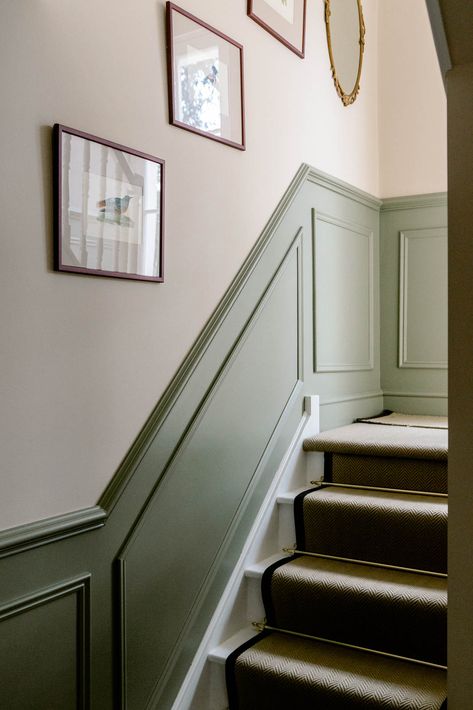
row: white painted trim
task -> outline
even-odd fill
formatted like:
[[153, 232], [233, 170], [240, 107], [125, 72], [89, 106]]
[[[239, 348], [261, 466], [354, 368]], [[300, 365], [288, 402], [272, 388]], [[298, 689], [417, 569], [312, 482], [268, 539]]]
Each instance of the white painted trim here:
[[[305, 396], [305, 411], [289, 447], [283, 458], [256, 518], [241, 554], [191, 665], [171, 710], [189, 710], [201, 676], [210, 653], [216, 653], [216, 647], [222, 644], [220, 636], [225, 634], [228, 620], [244, 580], [246, 568], [257, 561], [259, 549], [268, 549], [272, 541], [267, 539], [271, 534], [269, 522], [274, 512], [278, 495], [285, 491], [300, 485], [302, 475], [308, 483], [307, 461], [301, 445], [305, 438], [313, 436], [319, 432], [319, 396]], [[278, 540], [276, 539], [273, 546], [275, 553], [278, 548]], [[293, 482], [299, 477], [299, 482]], [[242, 625], [247, 627], [247, 623]]]
[[295, 498], [301, 493], [308, 488], [305, 486], [296, 489], [281, 493], [277, 497], [277, 501], [278, 505], [286, 505], [293, 506]]
[[290, 557], [292, 555], [286, 554], [277, 553], [270, 556], [259, 562], [253, 564], [245, 569], [245, 576], [248, 578], [261, 579], [265, 570], [273, 564], [286, 557]]
[[228, 656], [241, 645], [255, 636], [258, 633], [253, 626], [249, 626], [242, 629], [221, 644], [210, 651], [208, 655], [208, 660], [217, 664], [224, 665]]
[[[313, 269], [313, 319], [314, 341], [314, 373], [337, 372], [352, 372], [374, 370], [374, 237], [373, 232], [365, 227], [354, 222], [339, 219], [318, 211], [313, 207], [312, 215]], [[367, 363], [321, 363], [317, 353], [317, 344], [319, 340], [317, 333], [317, 290], [316, 267], [317, 227], [318, 221], [338, 226], [345, 230], [359, 235], [368, 239], [369, 260], [368, 269], [369, 276], [368, 291], [369, 304], [368, 309], [368, 350], [369, 355]]]

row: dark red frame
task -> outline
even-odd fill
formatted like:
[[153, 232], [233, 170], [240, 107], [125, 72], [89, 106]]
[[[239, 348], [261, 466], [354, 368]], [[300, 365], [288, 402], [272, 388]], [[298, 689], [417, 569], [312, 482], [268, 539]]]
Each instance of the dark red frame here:
[[[167, 46], [168, 90], [169, 114], [169, 120], [170, 124], [241, 150], [246, 150], [245, 137], [244, 87], [243, 46], [215, 28], [168, 0], [166, 3], [166, 24]], [[174, 113], [173, 91], [174, 87], [174, 57], [172, 37], [173, 24], [172, 17], [172, 12], [178, 12], [192, 21], [218, 36], [234, 46], [239, 50], [240, 56], [240, 88], [241, 116], [241, 144], [191, 126], [176, 119]]]
[[253, 10], [253, 0], [248, 0], [247, 15], [274, 37], [301, 58], [305, 58], [305, 47], [306, 25], [307, 4], [307, 0], [303, 0], [303, 14], [302, 37], [302, 47], [301, 51], [297, 46], [293, 45], [285, 38], [277, 32], [269, 25], [256, 15]]
[[[58, 271], [144, 281], [164, 282], [164, 188], [165, 160], [156, 157], [75, 129], [70, 128], [60, 124], [55, 124], [53, 128], [53, 161], [54, 197], [54, 269]], [[160, 273], [156, 277], [130, 273], [108, 271], [67, 265], [62, 264], [62, 136], [64, 132], [93, 142], [160, 164], [161, 169], [160, 220], [159, 250], [160, 254]]]

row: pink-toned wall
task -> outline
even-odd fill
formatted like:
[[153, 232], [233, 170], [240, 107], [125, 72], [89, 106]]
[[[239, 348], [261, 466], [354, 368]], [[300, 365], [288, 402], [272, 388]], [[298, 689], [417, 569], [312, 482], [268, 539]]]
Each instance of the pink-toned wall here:
[[447, 118], [446, 97], [424, 0], [382, 0], [379, 4], [379, 154], [380, 168], [379, 196], [386, 197], [447, 191]]
[[[3, 0], [0, 27], [0, 153], [2, 157], [0, 293], [1, 313], [0, 426], [1, 474], [0, 521], [3, 528], [89, 506], [97, 500], [260, 233], [301, 162], [306, 162], [377, 196], [443, 190], [443, 119], [430, 120], [431, 114], [443, 112], [443, 96], [425, 15], [409, 6], [423, 6], [422, 0], [402, 0], [410, 20], [406, 32], [400, 11], [393, 25], [397, 0], [364, 0], [366, 47], [360, 96], [353, 106], [344, 109], [334, 90], [327, 53], [322, 0], [308, 3], [306, 58], [302, 61], [246, 16], [245, 0], [185, 0], [184, 7], [242, 43], [245, 49], [247, 151], [243, 153], [168, 125], [163, 0], [80, 0]], [[166, 159], [167, 170], [165, 283], [161, 285], [54, 273], [51, 268], [52, 230], [50, 128], [56, 121]], [[426, 147], [414, 155], [412, 146], [425, 142], [428, 131], [432, 163], [424, 162]], [[414, 116], [425, 90], [429, 99], [422, 122]], [[392, 113], [394, 105], [403, 107], [402, 130]], [[417, 88], [405, 85], [411, 72], [417, 76]], [[419, 52], [424, 68], [414, 70]], [[403, 58], [410, 42], [410, 62]]]

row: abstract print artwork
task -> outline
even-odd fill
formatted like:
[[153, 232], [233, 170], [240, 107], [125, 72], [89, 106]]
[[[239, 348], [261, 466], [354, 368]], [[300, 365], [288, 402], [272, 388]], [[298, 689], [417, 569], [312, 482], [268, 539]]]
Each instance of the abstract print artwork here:
[[243, 50], [242, 46], [172, 3], [168, 1], [167, 9], [169, 104], [170, 123], [240, 149], [244, 149], [243, 78]]
[[163, 235], [164, 161], [88, 134], [56, 124], [54, 128], [56, 221], [55, 238], [55, 266], [57, 270], [143, 280], [163, 281]]

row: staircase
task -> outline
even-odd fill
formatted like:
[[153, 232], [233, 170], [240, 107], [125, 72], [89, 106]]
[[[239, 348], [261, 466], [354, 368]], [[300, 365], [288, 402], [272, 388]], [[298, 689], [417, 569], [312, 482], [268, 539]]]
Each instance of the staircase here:
[[304, 449], [308, 458], [324, 453], [324, 477], [294, 497], [295, 547], [285, 550], [286, 556], [273, 562], [262, 572], [261, 587], [265, 618], [256, 636], [243, 635], [244, 642], [226, 658], [226, 678], [230, 710], [278, 710], [319, 708], [323, 710], [382, 709], [439, 710], [446, 708], [446, 636], [447, 428], [443, 417], [406, 417], [390, 414], [305, 438]]

